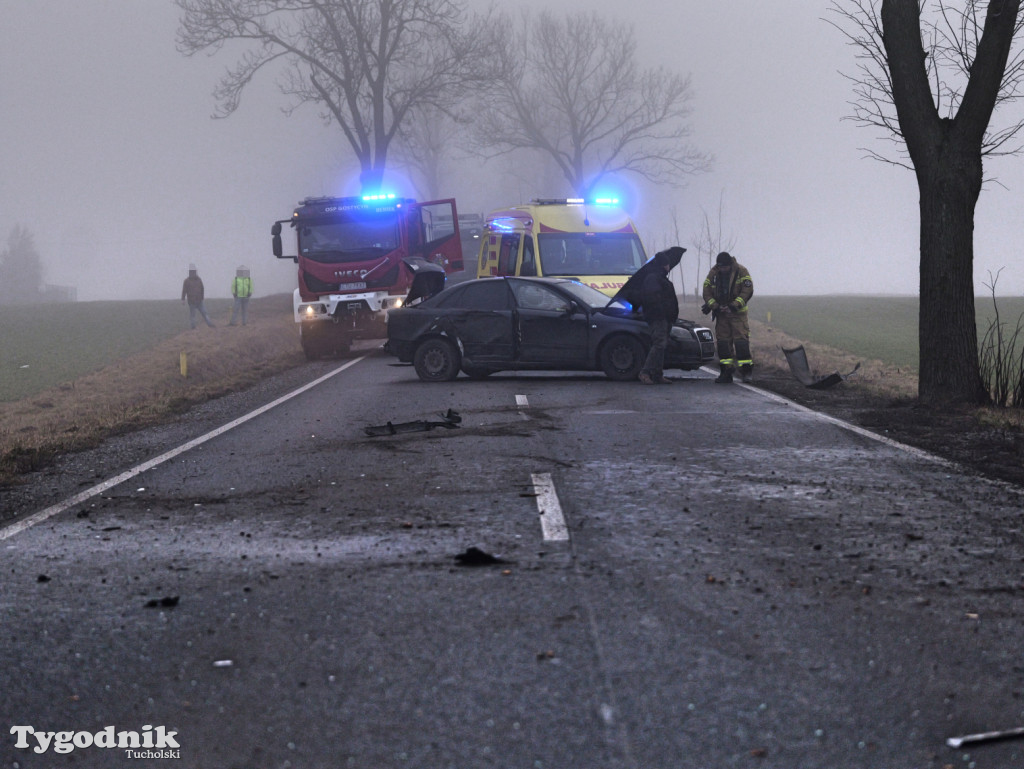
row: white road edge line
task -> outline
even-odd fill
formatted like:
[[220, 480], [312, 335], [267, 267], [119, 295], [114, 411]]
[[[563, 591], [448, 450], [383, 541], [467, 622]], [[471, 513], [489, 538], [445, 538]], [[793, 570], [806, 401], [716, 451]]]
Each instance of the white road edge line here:
[[555, 489], [551, 474], [546, 473], [536, 473], [531, 476], [537, 503], [544, 541], [569, 541], [569, 533]]
[[[747, 384], [734, 381], [733, 386], [738, 386], [772, 401], [790, 406], [799, 411], [809, 414], [854, 433], [913, 455], [925, 460], [953, 469], [961, 469], [960, 464], [907, 444], [902, 443], [848, 422], [804, 406], [776, 393]], [[702, 371], [717, 375], [718, 371], [705, 367], [700, 367]]]
[[325, 375], [251, 412], [163, 454], [87, 489], [72, 497], [0, 529], [0, 541], [8, 539], [60, 513], [108, 490], [144, 472], [170, 460], [246, 422], [307, 391], [365, 359], [367, 354], [346, 363]]

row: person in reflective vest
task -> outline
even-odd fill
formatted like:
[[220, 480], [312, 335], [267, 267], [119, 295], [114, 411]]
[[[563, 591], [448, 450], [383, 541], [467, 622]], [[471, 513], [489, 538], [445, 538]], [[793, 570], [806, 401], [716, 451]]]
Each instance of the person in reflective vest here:
[[231, 290], [234, 302], [229, 326], [234, 326], [239, 315], [243, 326], [247, 324], [247, 308], [249, 300], [253, 292], [253, 286], [249, 269], [244, 265], [240, 265], [236, 271], [236, 275], [232, 282]]
[[702, 294], [704, 301], [702, 311], [706, 314], [711, 313], [716, 322], [715, 331], [720, 367], [720, 373], [715, 383], [732, 383], [734, 369], [738, 367], [743, 382], [752, 382], [752, 358], [749, 341], [748, 304], [753, 294], [753, 283], [749, 271], [727, 252], [717, 254], [715, 263], [704, 282]]

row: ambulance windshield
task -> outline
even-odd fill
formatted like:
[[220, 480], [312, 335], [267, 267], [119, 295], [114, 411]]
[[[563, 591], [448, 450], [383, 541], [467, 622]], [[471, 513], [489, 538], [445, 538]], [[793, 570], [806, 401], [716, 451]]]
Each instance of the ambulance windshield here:
[[613, 275], [632, 275], [646, 262], [646, 256], [638, 235], [634, 233], [561, 233], [542, 233], [538, 235], [538, 244], [543, 275], [550, 276]]

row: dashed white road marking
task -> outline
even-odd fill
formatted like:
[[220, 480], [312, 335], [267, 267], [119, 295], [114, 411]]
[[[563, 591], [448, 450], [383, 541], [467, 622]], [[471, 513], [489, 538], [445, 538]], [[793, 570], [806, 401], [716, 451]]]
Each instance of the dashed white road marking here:
[[309, 390], [359, 362], [365, 359], [367, 354], [348, 362], [327, 374], [251, 412], [140, 465], [93, 486], [63, 501], [0, 529], [0, 541], [5, 540], [114, 487], [142, 473], [168, 461], [248, 421]]
[[536, 473], [531, 475], [539, 512], [544, 541], [568, 541], [569, 533], [555, 489], [551, 475], [547, 473]]
[[522, 409], [529, 409], [529, 404], [527, 396], [522, 394], [515, 395], [517, 407], [521, 410], [518, 413], [520, 418], [524, 420], [530, 420], [531, 416]]

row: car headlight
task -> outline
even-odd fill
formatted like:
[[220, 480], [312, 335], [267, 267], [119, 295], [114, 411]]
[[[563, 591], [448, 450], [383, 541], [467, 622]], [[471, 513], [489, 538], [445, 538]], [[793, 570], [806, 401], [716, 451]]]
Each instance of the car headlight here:
[[692, 338], [691, 334], [685, 329], [674, 325], [670, 330], [670, 337], [679, 341], [686, 341]]

